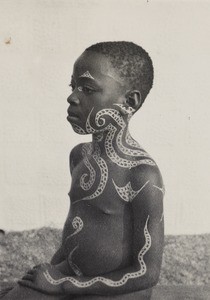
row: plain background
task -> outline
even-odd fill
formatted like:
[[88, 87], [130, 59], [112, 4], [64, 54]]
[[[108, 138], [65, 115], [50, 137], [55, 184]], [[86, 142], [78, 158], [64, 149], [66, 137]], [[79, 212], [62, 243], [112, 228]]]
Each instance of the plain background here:
[[166, 234], [189, 234], [210, 232], [210, 184], [209, 180], [210, 162], [210, 136], [209, 132], [210, 96], [209, 80], [210, 74], [210, 1], [163, 1], [63, 0], [0, 0], [0, 191], [0, 228], [7, 230], [20, 230], [46, 226], [62, 227], [69, 208], [68, 194], [71, 180], [69, 175], [68, 160], [70, 150], [78, 143], [92, 138], [76, 135], [66, 120], [68, 106], [66, 100], [70, 92], [69, 85], [74, 60], [90, 45], [99, 41], [120, 40], [132, 41], [142, 46], [148, 51], [154, 62], [155, 74], [154, 86], [142, 108], [131, 122], [131, 133], [155, 159], [161, 170], [166, 188], [165, 203], [164, 201]]

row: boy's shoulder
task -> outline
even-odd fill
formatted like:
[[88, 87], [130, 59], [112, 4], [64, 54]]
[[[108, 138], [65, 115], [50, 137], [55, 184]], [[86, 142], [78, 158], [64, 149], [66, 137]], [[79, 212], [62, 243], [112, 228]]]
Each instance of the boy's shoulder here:
[[132, 169], [130, 173], [130, 180], [134, 188], [139, 188], [139, 185], [143, 185], [148, 182], [153, 185], [162, 186], [163, 186], [163, 182], [161, 173], [157, 165], [157, 164], [152, 165], [146, 164], [142, 164]]
[[70, 170], [72, 171], [73, 167], [79, 163], [83, 157], [82, 154], [82, 150], [84, 147], [84, 145], [87, 145], [91, 143], [81, 143], [77, 145], [71, 150], [69, 157]]

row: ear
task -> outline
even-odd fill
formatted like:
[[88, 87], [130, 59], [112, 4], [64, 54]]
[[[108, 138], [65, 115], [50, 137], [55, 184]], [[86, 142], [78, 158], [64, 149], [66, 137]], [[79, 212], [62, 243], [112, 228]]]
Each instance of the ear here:
[[126, 107], [131, 107], [134, 111], [135, 109], [135, 112], [140, 108], [142, 104], [142, 100], [141, 93], [139, 90], [131, 90], [126, 93], [126, 104], [125, 102]]

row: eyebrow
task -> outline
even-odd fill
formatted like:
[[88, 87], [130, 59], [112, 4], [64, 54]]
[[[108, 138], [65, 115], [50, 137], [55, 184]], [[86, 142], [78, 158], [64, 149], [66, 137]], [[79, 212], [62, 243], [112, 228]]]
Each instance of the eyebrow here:
[[83, 78], [87, 78], [95, 80], [95, 78], [91, 75], [89, 71], [84, 72], [81, 76], [78, 77]]

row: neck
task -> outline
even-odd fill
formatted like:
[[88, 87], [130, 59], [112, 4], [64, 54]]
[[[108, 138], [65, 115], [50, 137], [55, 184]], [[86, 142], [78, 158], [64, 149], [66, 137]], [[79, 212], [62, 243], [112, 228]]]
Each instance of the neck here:
[[110, 128], [110, 129], [100, 133], [94, 133], [92, 136], [92, 141], [94, 151], [95, 149], [95, 148], [99, 146], [101, 151], [101, 154], [106, 153], [106, 147], [108, 147], [107, 142], [108, 141], [114, 151], [118, 151], [116, 150], [120, 148], [118, 147], [122, 145], [122, 146], [127, 144], [127, 137], [131, 137], [129, 131], [128, 124], [122, 129], [116, 129], [116, 127], [114, 126]]

